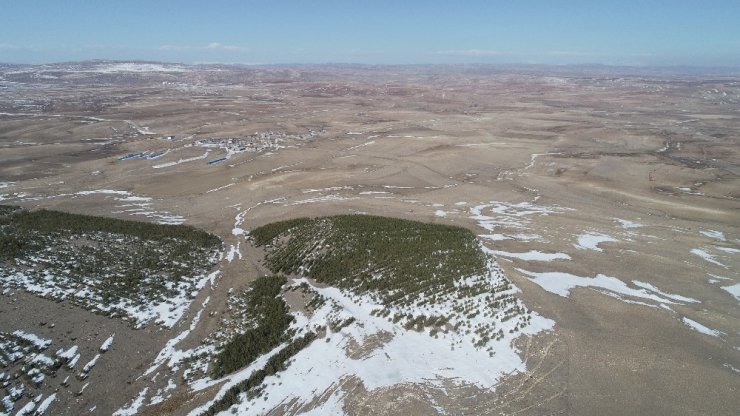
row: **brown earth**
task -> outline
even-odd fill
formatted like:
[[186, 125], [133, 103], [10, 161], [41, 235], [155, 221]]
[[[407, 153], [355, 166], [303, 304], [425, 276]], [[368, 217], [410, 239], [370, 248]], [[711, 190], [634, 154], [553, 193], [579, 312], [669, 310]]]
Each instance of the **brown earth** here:
[[[502, 225], [493, 230], [511, 238], [485, 244], [504, 252], [564, 252], [572, 259], [547, 262], [500, 257], [499, 262], [529, 308], [557, 322], [553, 331], [517, 341], [529, 368], [526, 373], [507, 376], [494, 392], [454, 384], [444, 391], [423, 385], [407, 385], [370, 392], [350, 379], [345, 409], [348, 414], [436, 414], [434, 402], [452, 414], [694, 414], [733, 415], [740, 406], [740, 310], [737, 299], [721, 288], [740, 283], [740, 225], [740, 106], [738, 79], [727, 77], [556, 74], [467, 72], [460, 68], [438, 73], [433, 69], [356, 68], [234, 69], [218, 74], [157, 75], [156, 82], [138, 81], [136, 85], [99, 84], [83, 79], [76, 84], [4, 83], [0, 93], [0, 114], [0, 182], [15, 182], [0, 190], [4, 203], [147, 220], [123, 211], [110, 195], [69, 196], [83, 190], [115, 189], [153, 198], [152, 208], [174, 214], [223, 238], [227, 248], [240, 240], [243, 259], [225, 265], [217, 287], [204, 289], [193, 305], [211, 297], [200, 323], [178, 348], [194, 347], [217, 327], [230, 288], [238, 289], [266, 271], [260, 265], [261, 253], [232, 233], [236, 215], [245, 211], [244, 230], [291, 217], [362, 213], [461, 225], [481, 234], [491, 234], [471, 218], [470, 207], [496, 201], [563, 208], [555, 214], [527, 216], [523, 228]], [[53, 414], [81, 414], [97, 404], [95, 413], [108, 414], [133, 400], [144, 386], [162, 386], [168, 376], [163, 369], [160, 380], [137, 379], [167, 340], [189, 326], [196, 307], [171, 331], [130, 329], [125, 323], [16, 291], [0, 296], [0, 331], [26, 329], [56, 339], [74, 336], [89, 355], [110, 333], [116, 333], [115, 345], [98, 363], [83, 394], [61, 393], [52, 407]], [[574, 288], [567, 298], [545, 290], [519, 270], [614, 276], [628, 284], [634, 279], [699, 302], [671, 305], [671, 310], [627, 302], [591, 288]], [[224, 151], [214, 151], [206, 158], [159, 168], [154, 166], [202, 155], [206, 149], [188, 145], [203, 137], [243, 137], [264, 130], [297, 135], [313, 130], [322, 132], [308, 141], [285, 141], [286, 149], [240, 153], [221, 163], [208, 165]], [[182, 386], [159, 407], [142, 407], [145, 414], [181, 414], [209, 399], [208, 394], [191, 394]], [[588, 230], [608, 235], [619, 241], [600, 243], [601, 251], [577, 249], [577, 237]], [[19, 99], [48, 101], [47, 109], [26, 115], [15, 104]], [[118, 160], [128, 152], [169, 151], [159, 159]], [[698, 333], [682, 322], [683, 316], [722, 333], [719, 337]], [[711, 252], [720, 266], [691, 253], [692, 248]], [[615, 219], [638, 222], [645, 226], [623, 230]], [[700, 231], [723, 231], [726, 241], [711, 239]], [[52, 317], [57, 326], [53, 332], [37, 324]], [[181, 82], [179, 87], [162, 85], [162, 79]], [[536, 238], [510, 237], [515, 234], [537, 234]], [[136, 132], [146, 125], [154, 134]]]

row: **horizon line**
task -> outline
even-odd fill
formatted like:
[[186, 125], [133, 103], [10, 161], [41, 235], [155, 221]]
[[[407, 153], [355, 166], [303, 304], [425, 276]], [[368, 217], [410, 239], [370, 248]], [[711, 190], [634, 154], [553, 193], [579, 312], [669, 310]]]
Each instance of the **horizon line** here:
[[539, 67], [593, 67], [616, 68], [654, 69], [711, 69], [740, 70], [740, 65], [694, 64], [675, 64], [671, 65], [649, 64], [625, 64], [592, 62], [570, 63], [549, 63], [514, 61], [506, 62], [449, 62], [445, 63], [437, 62], [401, 63], [374, 63], [343, 61], [309, 62], [223, 62], [218, 61], [206, 62], [185, 62], [143, 59], [134, 58], [130, 59], [92, 58], [91, 59], [60, 61], [53, 61], [37, 63], [21, 62], [10, 62], [0, 61], [0, 65], [16, 65], [35, 66], [101, 62], [118, 63], [149, 63], [192, 66], [222, 65], [227, 66], [320, 66], [343, 65], [374, 67], [389, 67], [436, 66], [440, 67], [465, 66], [514, 66], [512, 65]]

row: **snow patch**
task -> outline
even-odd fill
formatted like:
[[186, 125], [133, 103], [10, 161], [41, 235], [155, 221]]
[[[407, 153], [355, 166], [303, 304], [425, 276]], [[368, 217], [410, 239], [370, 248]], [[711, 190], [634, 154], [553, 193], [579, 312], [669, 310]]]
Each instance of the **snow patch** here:
[[479, 235], [479, 237], [487, 240], [494, 241], [500, 241], [507, 240], [511, 239], [511, 237], [503, 234], [497, 233], [493, 233], [495, 234], [485, 234]]
[[571, 260], [571, 258], [568, 254], [564, 253], [551, 253], [543, 252], [535, 250], [531, 250], [527, 252], [509, 252], [494, 250], [493, 253], [498, 256], [516, 258], [527, 261], [542, 261], [547, 262], [555, 260]]
[[32, 413], [35, 408], [36, 404], [34, 401], [30, 401], [16, 413], [16, 416], [20, 416], [29, 415]]
[[96, 354], [82, 369], [82, 373], [85, 374], [89, 373], [96, 364], [101, 355], [100, 354]]
[[[356, 322], [335, 333], [328, 333], [326, 340], [316, 340], [294, 357], [285, 371], [265, 379], [263, 384], [269, 386], [268, 394], [252, 400], [244, 399], [237, 405], [236, 414], [262, 414], [281, 404], [288, 404], [285, 413], [291, 413], [323, 393], [329, 393], [330, 397], [322, 397], [322, 408], [313, 410], [312, 414], [323, 414], [326, 409], [340, 409], [344, 394], [340, 386], [347, 377], [357, 377], [369, 391], [404, 383], [430, 383], [441, 387], [450, 380], [457, 384], [469, 383], [485, 388], [493, 388], [504, 375], [525, 370], [526, 366], [510, 342], [520, 334], [506, 336], [489, 344], [495, 353], [491, 354], [485, 349], [477, 348], [471, 343], [452, 334], [441, 334], [438, 339], [424, 332], [407, 331], [383, 318], [375, 316], [370, 311], [381, 307], [366, 297], [349, 296], [336, 287], [318, 288], [304, 278], [295, 280], [297, 284], [307, 283], [315, 291], [330, 301], [309, 317], [300, 314], [296, 316], [298, 322], [309, 327], [325, 324], [329, 314], [338, 305], [346, 315], [356, 317]], [[353, 341], [360, 342], [381, 333], [391, 334], [392, 338], [360, 359], [347, 357], [348, 344]], [[531, 323], [520, 332], [529, 335], [552, 328], [554, 322], [533, 313]]]
[[728, 267], [725, 265], [716, 260], [713, 256], [706, 251], [701, 249], [696, 248], [690, 250], [691, 253], [696, 255], [711, 263], [727, 269]]
[[329, 195], [301, 200], [285, 204], [287, 206], [291, 206], [322, 202], [335, 201], [345, 201], [359, 199], [356, 197], [346, 197], [341, 195], [335, 194], [331, 194]]
[[231, 245], [229, 250], [226, 255], [226, 259], [230, 264], [236, 257], [237, 255], [240, 260], [242, 259], [242, 255], [240, 251], [240, 242], [238, 242], [236, 246], [232, 245]]
[[723, 332], [709, 328], [701, 324], [686, 317], [682, 317], [682, 322], [694, 330], [706, 335], [715, 336], [713, 337], [718, 337], [724, 334]]
[[77, 355], [78, 347], [77, 345], [74, 345], [65, 351], [64, 349], [60, 349], [56, 352], [56, 356], [65, 360], [70, 361]]
[[53, 393], [41, 402], [36, 410], [35, 415], [42, 415], [47, 411], [49, 407], [56, 398], [56, 393]]
[[620, 241], [610, 236], [604, 234], [589, 232], [582, 234], [577, 237], [577, 243], [573, 246], [579, 249], [593, 250], [601, 252], [604, 250], [599, 247], [599, 244], [606, 242], [615, 242]]
[[112, 414], [114, 416], [132, 416], [136, 414], [144, 402], [147, 393], [149, 388], [145, 387], [138, 395], [130, 405], [121, 408]]
[[228, 184], [223, 186], [208, 190], [206, 193], [210, 193], [219, 191], [230, 187], [235, 185], [237, 183], [230, 183]]
[[719, 247], [715, 247], [719, 250], [727, 253], [736, 254], [740, 253], [740, 249], [738, 249], [727, 247], [723, 247], [717, 246]]
[[597, 290], [609, 292], [616, 295], [649, 300], [659, 304], [695, 303], [700, 301], [687, 297], [666, 293], [659, 290], [652, 285], [637, 281], [632, 282], [639, 289], [631, 288], [619, 278], [598, 274], [594, 277], [584, 277], [562, 272], [533, 272], [517, 269], [545, 290], [563, 297], [568, 297], [572, 288], [583, 287], [589, 287]]
[[41, 350], [48, 348], [52, 341], [47, 339], [42, 338], [34, 334], [26, 332], [22, 330], [17, 330], [13, 332], [13, 335], [26, 341], [32, 344], [36, 347]]
[[726, 286], [720, 287], [724, 290], [731, 294], [736, 300], [740, 301], [740, 283], [736, 284], [728, 286]]
[[622, 228], [627, 229], [643, 227], [645, 225], [638, 223], [632, 221], [616, 218], [615, 217], [615, 221], [619, 223]]
[[144, 372], [143, 376], [147, 376], [153, 373], [159, 366], [168, 361], [172, 363], [176, 361], [180, 361], [185, 358], [181, 351], [175, 349], [174, 347], [188, 336], [197, 326], [203, 312], [211, 297], [207, 297], [202, 304], [202, 308], [198, 311], [191, 322], [189, 328], [184, 330], [174, 338], [170, 339], [159, 353], [150, 367]]
[[720, 231], [712, 230], [700, 230], [699, 233], [707, 237], [715, 239], [721, 241], [726, 241], [726, 239], [724, 233]]
[[513, 203], [496, 201], [492, 201], [488, 203], [475, 206], [470, 209], [471, 218], [477, 221], [479, 226], [489, 231], [493, 232], [495, 227], [499, 226], [513, 228], [525, 228], [529, 225], [530, 221], [527, 217], [534, 216], [545, 216], [567, 210], [564, 208], [543, 206], [537, 205], [527, 202]]
[[373, 140], [366, 142], [349, 148], [344, 151], [349, 151], [374, 144], [376, 142]]
[[99, 351], [103, 353], [108, 351], [110, 348], [112, 346], [115, 334], [114, 334], [107, 338], [104, 342], [101, 346], [100, 345]]
[[336, 186], [334, 187], [320, 188], [316, 189], [312, 188], [302, 190], [302, 193], [309, 193], [326, 192], [330, 192], [344, 190], [352, 190], [353, 188], [349, 186]]

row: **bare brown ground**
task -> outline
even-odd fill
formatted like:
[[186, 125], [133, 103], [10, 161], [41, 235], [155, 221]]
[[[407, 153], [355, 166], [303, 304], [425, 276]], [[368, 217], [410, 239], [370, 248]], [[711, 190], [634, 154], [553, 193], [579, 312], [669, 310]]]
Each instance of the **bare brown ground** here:
[[[0, 180], [16, 183], [0, 190], [6, 203], [131, 218], [110, 196], [58, 196], [85, 190], [115, 189], [153, 198], [152, 207], [185, 217], [189, 223], [220, 235], [227, 247], [240, 241], [244, 259], [226, 265], [217, 286], [200, 294], [194, 305], [211, 296], [201, 322], [178, 348], [195, 346], [216, 328], [230, 288], [239, 288], [266, 271], [259, 265], [260, 253], [231, 233], [237, 214], [246, 211], [244, 229], [288, 218], [349, 213], [365, 213], [460, 225], [488, 235], [470, 216], [470, 207], [492, 200], [572, 209], [545, 216], [530, 215], [523, 229], [499, 226], [494, 233], [538, 235], [533, 239], [514, 237], [487, 244], [503, 252], [566, 252], [572, 260], [545, 262], [500, 258], [500, 262], [528, 307], [557, 322], [554, 331], [517, 341], [528, 371], [507, 376], [493, 392], [454, 383], [441, 390], [427, 385], [405, 385], [368, 392], [352, 377], [344, 382], [347, 414], [436, 414], [439, 407], [451, 414], [667, 414], [734, 414], [740, 406], [740, 313], [737, 300], [721, 287], [740, 283], [740, 255], [717, 248], [740, 249], [740, 123], [736, 79], [520, 75], [455, 72], [436, 74], [359, 69], [354, 72], [330, 68], [291, 72], [263, 69], [229, 73], [239, 82], [196, 82], [192, 73], [179, 80], [192, 88], [165, 88], [160, 82], [98, 86], [82, 83], [76, 87], [17, 84], [0, 92], [2, 111], [14, 113], [13, 99], [46, 100], [54, 104], [45, 116], [0, 116]], [[83, 334], [96, 334], [86, 348], [95, 348], [109, 333], [116, 332], [116, 347], [102, 358], [82, 396], [59, 398], [55, 414], [80, 414], [95, 403], [107, 413], [131, 401], [143, 387], [166, 381], [136, 380], [167, 340], [188, 326], [195, 307], [173, 331], [129, 330], [120, 322], [20, 293], [0, 300], [22, 306], [15, 311], [3, 306], [0, 329], [32, 328], [42, 316], [57, 316], [59, 323]], [[590, 277], [600, 274], [649, 283], [665, 292], [694, 298], [700, 302], [671, 305], [671, 310], [624, 302], [590, 288], [573, 288], [568, 297], [549, 293], [520, 272], [555, 271]], [[188, 146], [195, 138], [241, 136], [268, 130], [300, 134], [310, 129], [323, 130], [317, 138], [276, 151], [238, 154], [218, 165], [206, 164], [220, 154], [160, 169], [153, 166], [202, 155], [206, 149]], [[208, 400], [212, 392], [191, 394], [181, 387], [161, 406], [141, 409], [149, 414], [180, 414]], [[610, 235], [619, 241], [600, 244], [601, 252], [574, 248], [578, 235], [588, 231]], [[171, 150], [159, 160], [117, 160], [127, 152]], [[681, 322], [684, 316], [723, 333], [719, 338], [701, 334]], [[697, 247], [712, 252], [722, 267], [689, 252]], [[698, 231], [721, 230], [727, 241], [708, 238]], [[644, 224], [641, 228], [621, 229], [615, 218]], [[78, 108], [63, 103], [91, 101], [98, 96], [97, 106]], [[126, 119], [157, 133], [142, 136]], [[78, 116], [98, 116], [102, 121], [84, 122]], [[715, 89], [729, 92], [729, 98], [709, 93]], [[86, 319], [101, 329], [79, 326]], [[175, 142], [160, 139], [175, 134]]]

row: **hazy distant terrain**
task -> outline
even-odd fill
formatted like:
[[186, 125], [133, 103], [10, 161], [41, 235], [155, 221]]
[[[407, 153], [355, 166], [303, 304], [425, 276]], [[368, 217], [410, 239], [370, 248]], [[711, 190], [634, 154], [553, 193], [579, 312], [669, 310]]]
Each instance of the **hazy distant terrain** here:
[[488, 414], [734, 414], [740, 406], [740, 77], [731, 72], [594, 66], [362, 66], [358, 65], [244, 66], [92, 61], [32, 66], [0, 64], [0, 364], [0, 413], [155, 415], [166, 414]]

